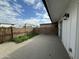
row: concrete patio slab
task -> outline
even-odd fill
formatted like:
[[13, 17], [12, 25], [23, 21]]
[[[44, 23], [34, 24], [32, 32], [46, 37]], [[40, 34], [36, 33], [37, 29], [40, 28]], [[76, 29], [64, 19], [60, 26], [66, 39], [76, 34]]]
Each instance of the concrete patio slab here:
[[31, 39], [26, 41], [25, 41], [21, 43], [16, 44], [15, 42], [5, 42], [2, 44], [0, 44], [0, 59], [1, 59], [6, 56], [12, 53], [23, 46], [24, 46], [33, 40]]
[[53, 35], [44, 35], [42, 34], [37, 36], [31, 39], [33, 40], [31, 41], [25, 45], [21, 47], [12, 53], [1, 59], [69, 59], [69, 57], [64, 47], [61, 42], [58, 38], [57, 36]]

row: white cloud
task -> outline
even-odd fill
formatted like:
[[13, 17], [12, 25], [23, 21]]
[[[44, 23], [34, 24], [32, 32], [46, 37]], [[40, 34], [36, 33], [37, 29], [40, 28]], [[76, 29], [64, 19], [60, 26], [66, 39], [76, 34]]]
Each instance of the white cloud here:
[[11, 6], [8, 4], [9, 3], [5, 1], [7, 0], [0, 0], [0, 5], [4, 5], [2, 6], [6, 5], [7, 6]]
[[[17, 26], [17, 27], [21, 25], [21, 21], [23, 23], [22, 19], [18, 19], [15, 17], [20, 16], [19, 12], [20, 13], [23, 11], [22, 6], [16, 3], [14, 3], [14, 6], [10, 5], [8, 1], [9, 0], [0, 0], [0, 22], [3, 23], [10, 23], [18, 25]], [[10, 0], [10, 1], [11, 1], [12, 0]], [[14, 11], [15, 10], [17, 11]]]
[[40, 17], [44, 19], [49, 19], [49, 17], [47, 13], [47, 12], [43, 13], [36, 13], [36, 14], [40, 19]]
[[39, 18], [43, 18], [43, 14], [41, 13], [36, 13], [38, 19]]
[[14, 3], [14, 6], [13, 6], [16, 11], [21, 14], [23, 13], [21, 12], [25, 10], [22, 9], [22, 6], [16, 3]]
[[36, 13], [38, 19], [36, 19], [40, 21], [39, 22], [40, 24], [45, 23], [51, 23], [51, 21], [47, 13], [47, 12], [43, 13]]
[[19, 14], [15, 12], [14, 13], [13, 9], [10, 5], [6, 0], [1, 1], [3, 0], [0, 1], [1, 2], [0, 5], [0, 16], [3, 17], [9, 16], [13, 15], [14, 16]]
[[24, 0], [25, 3], [30, 5], [31, 3], [31, 5], [35, 4], [35, 0]]
[[[25, 21], [23, 21], [23, 24], [32, 24], [38, 26], [40, 25], [38, 24], [50, 23], [51, 23], [50, 19], [46, 19], [42, 18], [43, 19], [39, 18], [32, 18], [28, 19], [25, 19]], [[21, 23], [22, 23], [22, 22], [21, 21]]]
[[44, 13], [43, 16], [43, 18], [48, 19], [49, 19], [49, 17], [47, 13]]
[[29, 5], [32, 5], [34, 9], [44, 9], [44, 6], [41, 0], [24, 0], [25, 3]]
[[39, 21], [43, 24], [44, 23], [51, 23], [50, 19], [41, 19], [41, 21]]
[[40, 13], [36, 13], [37, 16], [42, 16], [42, 14]]
[[[37, 17], [37, 18], [23, 19], [17, 19], [16, 17], [21, 15], [22, 11], [25, 11], [21, 8], [23, 7], [15, 2], [14, 3], [13, 2], [14, 6], [10, 5], [8, 1], [9, 0], [0, 0], [0, 22], [3, 23], [11, 23], [16, 25], [16, 27], [20, 27], [24, 26], [24, 24], [28, 22], [29, 23], [38, 25], [38, 24], [42, 23], [46, 23], [50, 22], [50, 18], [49, 20], [48, 15], [47, 13], [41, 13], [43, 14], [39, 13], [36, 13]], [[39, 7], [37, 9], [41, 8], [40, 7], [39, 8], [40, 4], [39, 2], [36, 6], [35, 3], [36, 0], [26, 0], [31, 2], [28, 2], [34, 4], [34, 6], [35, 6]], [[11, 1], [12, 0], [10, 0], [10, 1]], [[15, 1], [16, 1], [17, 0], [15, 0]], [[15, 10], [17, 11], [14, 11]]]
[[47, 19], [43, 18], [32, 18], [28, 19], [25, 19], [25, 21], [23, 21], [23, 24], [27, 23], [32, 24], [36, 25], [35, 24], [37, 25], [45, 23], [51, 23], [50, 19], [45, 18]]
[[[6, 16], [15, 16], [20, 15], [18, 13], [14, 11], [14, 7], [13, 9], [12, 7], [7, 0], [2, 0], [4, 1], [1, 0], [0, 3], [1, 1], [0, 6], [0, 16], [3, 16], [1, 17]], [[15, 7], [19, 9], [18, 6], [20, 5], [16, 6]]]
[[16, 2], [18, 0], [13, 0]]
[[40, 1], [33, 7], [36, 9], [40, 9], [44, 7], [41, 1]]
[[26, 23], [27, 23], [31, 24], [36, 25], [40, 24], [37, 18], [29, 18], [31, 19], [27, 19], [23, 22]]

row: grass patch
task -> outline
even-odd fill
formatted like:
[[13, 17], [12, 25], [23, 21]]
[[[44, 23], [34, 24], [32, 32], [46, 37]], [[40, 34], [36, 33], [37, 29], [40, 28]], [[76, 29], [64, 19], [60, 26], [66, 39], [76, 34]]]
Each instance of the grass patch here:
[[14, 42], [19, 43], [20, 43], [33, 37], [39, 34], [37, 33], [30, 33], [30, 34], [22, 36], [19, 36], [13, 39]]

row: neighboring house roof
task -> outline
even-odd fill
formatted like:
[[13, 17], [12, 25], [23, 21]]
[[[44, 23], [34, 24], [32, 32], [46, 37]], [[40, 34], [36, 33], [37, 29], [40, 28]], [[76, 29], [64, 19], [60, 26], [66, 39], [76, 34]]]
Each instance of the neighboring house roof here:
[[15, 24], [7, 23], [0, 23], [1, 24], [13, 25]]
[[53, 23], [47, 23], [45, 24], [39, 24], [42, 25], [51, 25]]
[[40, 27], [39, 23], [34, 22], [36, 23], [32, 22], [34, 23], [31, 22], [32, 23], [27, 22], [29, 23], [26, 23], [26, 27], [29, 27], [30, 26], [34, 28], [36, 27]]
[[51, 23], [39, 24], [42, 25], [46, 25], [57, 24], [57, 22], [53, 22], [55, 23]]
[[4, 23], [0, 23], [0, 27], [11, 27], [15, 24]]

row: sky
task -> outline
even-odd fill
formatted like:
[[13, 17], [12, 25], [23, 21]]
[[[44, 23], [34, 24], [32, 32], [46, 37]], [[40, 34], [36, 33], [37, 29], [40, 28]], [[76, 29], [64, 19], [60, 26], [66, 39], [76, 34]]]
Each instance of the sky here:
[[18, 27], [24, 26], [24, 24], [29, 22], [30, 23], [42, 24], [45, 23], [51, 23], [50, 19], [46, 10], [41, 0], [0, 0], [0, 23], [9, 23], [14, 24]]

